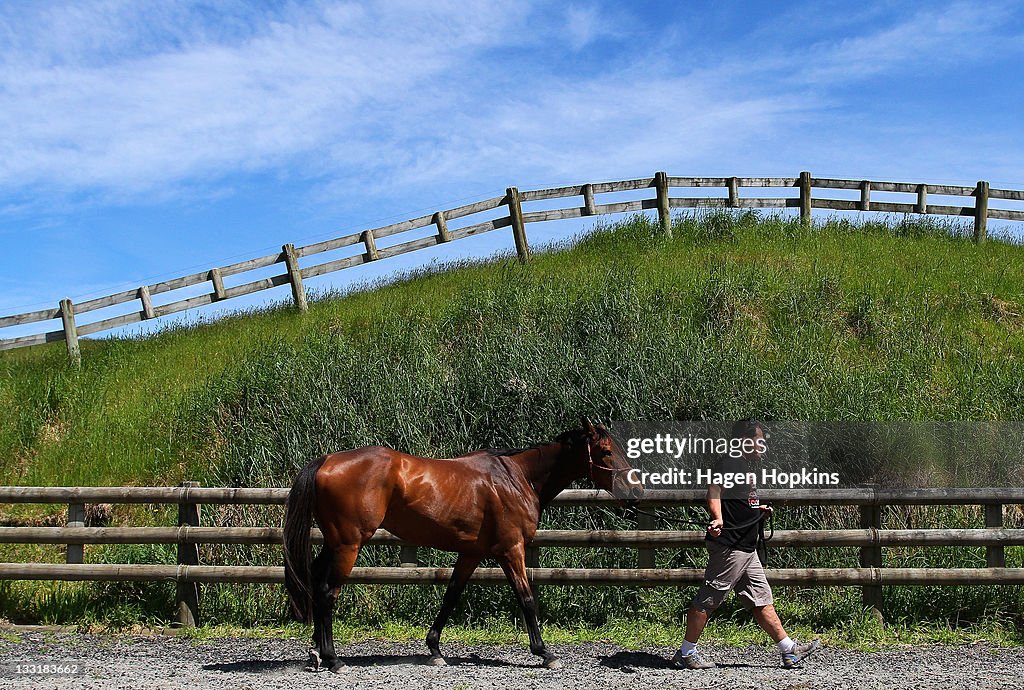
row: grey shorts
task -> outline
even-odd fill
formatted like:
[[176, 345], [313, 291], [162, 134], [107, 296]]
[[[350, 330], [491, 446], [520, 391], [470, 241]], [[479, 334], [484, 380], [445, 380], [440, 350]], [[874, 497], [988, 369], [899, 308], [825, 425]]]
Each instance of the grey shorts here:
[[756, 552], [749, 553], [708, 542], [709, 559], [704, 582], [692, 603], [693, 608], [710, 614], [722, 604], [730, 590], [734, 590], [745, 608], [749, 609], [773, 604], [772, 592]]

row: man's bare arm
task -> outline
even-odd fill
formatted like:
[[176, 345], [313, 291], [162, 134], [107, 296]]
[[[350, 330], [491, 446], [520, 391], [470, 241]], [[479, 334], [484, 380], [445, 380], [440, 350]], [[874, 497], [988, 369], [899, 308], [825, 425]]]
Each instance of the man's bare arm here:
[[721, 492], [722, 486], [713, 484], [708, 487], [707, 496], [707, 503], [709, 512], [711, 517], [711, 521], [707, 530], [713, 538], [721, 534], [724, 523], [723, 524], [721, 505]]

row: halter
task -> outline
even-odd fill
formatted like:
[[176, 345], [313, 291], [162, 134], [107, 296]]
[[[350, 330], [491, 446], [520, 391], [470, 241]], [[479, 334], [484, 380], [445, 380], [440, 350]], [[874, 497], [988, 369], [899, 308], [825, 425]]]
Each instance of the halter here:
[[624, 472], [628, 472], [633, 468], [612, 468], [603, 466], [595, 463], [592, 458], [591, 447], [589, 439], [589, 434], [586, 434], [584, 441], [586, 445], [588, 460], [588, 472], [590, 481], [596, 485], [596, 480], [594, 476], [594, 472], [595, 468], [601, 470], [611, 473], [611, 480], [613, 483], [619, 474]]

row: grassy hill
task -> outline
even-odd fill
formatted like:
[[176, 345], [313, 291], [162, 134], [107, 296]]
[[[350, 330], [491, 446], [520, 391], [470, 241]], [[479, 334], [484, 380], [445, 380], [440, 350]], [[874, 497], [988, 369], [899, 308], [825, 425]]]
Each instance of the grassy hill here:
[[[537, 255], [528, 267], [505, 258], [412, 275], [396, 282], [344, 295], [322, 295], [303, 316], [286, 307], [273, 307], [211, 323], [172, 327], [150, 338], [82, 342], [82, 369], [68, 368], [62, 344], [0, 353], [0, 481], [6, 484], [100, 485], [171, 484], [190, 478], [206, 485], [287, 485], [299, 467], [320, 452], [379, 443], [426, 455], [450, 455], [483, 446], [518, 446], [548, 439], [572, 425], [581, 411], [603, 419], [727, 419], [750, 415], [781, 419], [878, 420], [992, 420], [1024, 418], [1024, 316], [1024, 248], [998, 241], [975, 247], [960, 226], [910, 220], [875, 222], [827, 221], [808, 229], [782, 217], [718, 212], [677, 217], [672, 240], [657, 237], [656, 224], [641, 215], [600, 228], [579, 240]], [[0, 608], [43, 619], [39, 589], [0, 584]], [[642, 609], [648, 593], [614, 600], [617, 610]], [[1002, 610], [1021, 611], [1017, 593], [1000, 597]], [[223, 615], [267, 600], [241, 604], [227, 598]], [[124, 555], [126, 550], [95, 548], [96, 559]], [[587, 619], [566, 600], [558, 615]], [[162, 551], [132, 549], [137, 558], [158, 558]], [[395, 601], [379, 598], [374, 605], [385, 614]], [[7, 507], [12, 516], [39, 509]]]

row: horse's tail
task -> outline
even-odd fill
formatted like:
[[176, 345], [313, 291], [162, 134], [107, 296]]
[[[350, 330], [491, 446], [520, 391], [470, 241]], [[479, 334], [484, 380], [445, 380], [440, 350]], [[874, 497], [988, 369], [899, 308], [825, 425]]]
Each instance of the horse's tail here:
[[285, 584], [289, 597], [291, 612], [298, 621], [308, 623], [311, 617], [312, 603], [311, 564], [311, 543], [310, 533], [316, 500], [315, 476], [327, 457], [323, 456], [309, 463], [298, 475], [293, 484], [288, 497], [283, 533], [285, 576]]

